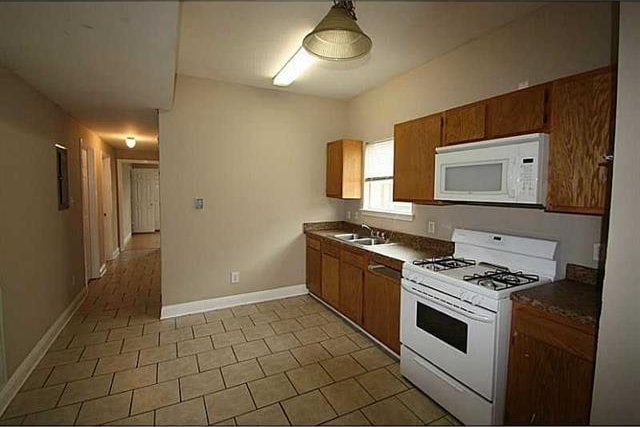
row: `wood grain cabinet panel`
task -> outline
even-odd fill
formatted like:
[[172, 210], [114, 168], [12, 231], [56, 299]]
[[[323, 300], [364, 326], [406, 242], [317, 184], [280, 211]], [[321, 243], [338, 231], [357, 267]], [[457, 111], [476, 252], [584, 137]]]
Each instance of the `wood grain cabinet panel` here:
[[545, 131], [547, 126], [547, 113], [548, 85], [540, 85], [529, 88], [520, 90], [490, 99], [487, 104], [487, 129], [488, 137], [492, 138], [539, 132]]
[[306, 284], [310, 292], [319, 297], [322, 297], [322, 265], [320, 247], [320, 243], [317, 239], [307, 238], [306, 257]]
[[434, 203], [435, 148], [441, 145], [442, 137], [442, 114], [437, 114], [394, 125], [394, 166], [393, 197], [394, 201], [402, 201], [427, 204]]
[[365, 278], [363, 308], [363, 325], [366, 330], [396, 353], [400, 352], [400, 273], [385, 267], [376, 272], [368, 270], [365, 273]]
[[444, 112], [444, 144], [447, 145], [469, 142], [482, 139], [486, 137], [486, 102], [480, 102], [452, 109]]
[[553, 82], [551, 102], [551, 126], [547, 207], [548, 211], [594, 214], [604, 214], [607, 186], [607, 168], [600, 165], [610, 148], [613, 80], [612, 71], [607, 68]]
[[342, 139], [344, 140], [333, 141], [327, 144], [326, 173], [326, 196], [331, 197], [345, 199], [357, 199], [361, 198], [362, 188], [362, 166], [363, 146], [362, 141]]
[[351, 263], [343, 256], [340, 267], [340, 311], [350, 319], [358, 324], [362, 324], [363, 293], [364, 279], [364, 271], [360, 265]]
[[321, 258], [321, 278], [322, 299], [329, 304], [338, 309], [340, 305], [340, 262], [339, 258], [323, 252]]

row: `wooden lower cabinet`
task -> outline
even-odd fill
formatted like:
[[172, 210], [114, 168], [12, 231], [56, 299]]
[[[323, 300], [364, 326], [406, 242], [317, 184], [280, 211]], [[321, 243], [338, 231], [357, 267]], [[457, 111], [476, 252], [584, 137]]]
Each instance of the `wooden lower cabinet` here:
[[358, 324], [362, 325], [363, 294], [364, 278], [364, 271], [359, 267], [343, 262], [340, 267], [340, 311], [350, 319]]
[[322, 285], [322, 299], [334, 307], [339, 309], [340, 303], [340, 258], [324, 253], [321, 254], [321, 273], [322, 277], [321, 281]]
[[310, 239], [308, 239], [306, 251], [306, 282], [308, 290], [315, 295], [321, 297], [322, 295], [322, 258], [318, 243], [318, 249], [309, 244]]
[[387, 267], [366, 271], [365, 276], [363, 308], [363, 327], [371, 334], [398, 354], [400, 350], [400, 273]]
[[509, 366], [505, 420], [505, 424], [550, 424], [557, 425], [578, 424], [585, 425], [589, 423], [594, 366], [595, 342], [595, 332], [580, 324], [573, 324], [566, 319], [514, 302], [509, 360]]

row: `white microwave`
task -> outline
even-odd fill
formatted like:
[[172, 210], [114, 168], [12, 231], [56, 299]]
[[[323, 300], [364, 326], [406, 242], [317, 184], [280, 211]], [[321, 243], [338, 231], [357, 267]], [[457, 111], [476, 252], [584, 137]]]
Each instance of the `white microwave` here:
[[544, 206], [546, 196], [548, 151], [548, 135], [542, 133], [532, 134], [436, 148], [435, 199], [446, 201], [457, 201], [483, 203], [500, 203]]

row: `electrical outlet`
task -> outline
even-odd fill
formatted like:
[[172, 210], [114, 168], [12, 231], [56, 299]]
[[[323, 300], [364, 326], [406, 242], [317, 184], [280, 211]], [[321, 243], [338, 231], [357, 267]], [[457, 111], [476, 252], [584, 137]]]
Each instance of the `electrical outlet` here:
[[599, 243], [594, 243], [593, 248], [593, 260], [595, 261], [599, 261], [600, 259], [600, 254], [601, 244]]
[[429, 234], [435, 234], [435, 229], [436, 223], [433, 221], [428, 221], [428, 228], [427, 230]]
[[196, 209], [203, 209], [204, 201], [205, 200], [201, 197], [196, 197], [194, 203], [195, 210]]
[[231, 282], [232, 284], [239, 283], [240, 281], [240, 272], [236, 271], [232, 271], [231, 274]]
[[356, 221], [359, 217], [359, 213], [360, 212], [356, 211], [354, 213], [354, 218]]
[[347, 220], [351, 219], [351, 211], [347, 211], [346, 214], [346, 216]]

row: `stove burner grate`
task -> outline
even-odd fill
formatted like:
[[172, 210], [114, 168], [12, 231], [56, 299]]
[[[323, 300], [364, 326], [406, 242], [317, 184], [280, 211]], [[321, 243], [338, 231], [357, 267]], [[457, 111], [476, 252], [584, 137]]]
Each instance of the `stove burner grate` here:
[[500, 290], [522, 285], [529, 284], [540, 280], [539, 276], [531, 274], [526, 274], [520, 271], [516, 272], [512, 272], [504, 269], [500, 269], [496, 270], [489, 270], [482, 274], [465, 275], [462, 279], [468, 282], [475, 283], [486, 288], [496, 290]]
[[413, 261], [413, 265], [421, 266], [427, 269], [434, 271], [441, 271], [465, 267], [475, 265], [477, 261], [463, 258], [458, 258], [451, 256], [445, 257], [439, 257], [423, 259]]

